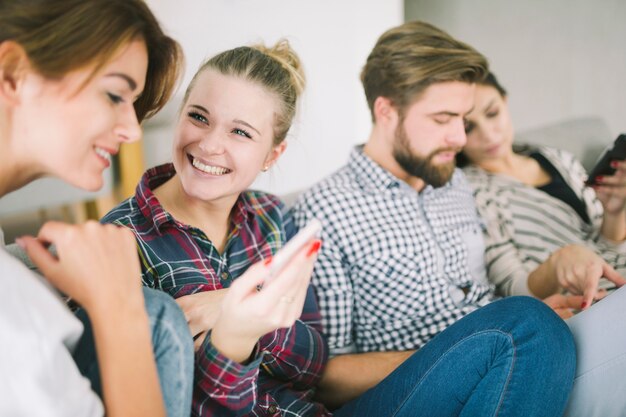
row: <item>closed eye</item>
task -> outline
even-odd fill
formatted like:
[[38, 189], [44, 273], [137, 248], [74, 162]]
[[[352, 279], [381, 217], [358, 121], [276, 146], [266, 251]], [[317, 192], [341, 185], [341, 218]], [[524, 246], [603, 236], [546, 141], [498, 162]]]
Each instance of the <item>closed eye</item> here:
[[433, 118], [433, 120], [438, 124], [442, 124], [440, 125], [447, 124], [453, 118], [449, 115], [443, 114], [445, 115], [438, 115]]
[[121, 96], [108, 92], [107, 94], [110, 100], [113, 104], [119, 104], [124, 102], [124, 100]]

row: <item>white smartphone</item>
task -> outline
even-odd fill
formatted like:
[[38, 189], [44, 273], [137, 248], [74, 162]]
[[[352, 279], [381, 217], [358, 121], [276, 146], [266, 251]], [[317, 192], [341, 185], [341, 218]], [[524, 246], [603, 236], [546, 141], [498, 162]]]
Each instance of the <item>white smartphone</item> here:
[[265, 280], [265, 284], [272, 280], [282, 269], [299, 251], [305, 244], [315, 237], [319, 236], [322, 226], [320, 221], [316, 219], [313, 219], [294, 236], [275, 254], [269, 267], [270, 272], [269, 277]]

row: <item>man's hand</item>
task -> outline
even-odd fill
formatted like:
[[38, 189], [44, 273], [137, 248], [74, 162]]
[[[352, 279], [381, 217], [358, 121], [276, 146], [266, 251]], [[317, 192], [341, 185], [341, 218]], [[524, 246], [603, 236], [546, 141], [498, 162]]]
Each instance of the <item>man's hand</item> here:
[[551, 308], [563, 319], [567, 319], [571, 317], [575, 314], [574, 310], [579, 310], [583, 301], [583, 296], [579, 295], [572, 295], [554, 294], [546, 298], [542, 301]]

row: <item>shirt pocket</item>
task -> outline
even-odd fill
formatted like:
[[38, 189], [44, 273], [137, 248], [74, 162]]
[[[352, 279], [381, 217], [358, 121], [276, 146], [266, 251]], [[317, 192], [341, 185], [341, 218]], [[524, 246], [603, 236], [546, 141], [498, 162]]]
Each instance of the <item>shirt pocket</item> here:
[[437, 300], [448, 297], [443, 289], [447, 291], [448, 283], [436, 273], [435, 258], [416, 254], [412, 251], [396, 251], [374, 252], [360, 263], [361, 268], [352, 274], [355, 301], [355, 310], [357, 321], [364, 323], [372, 323], [405, 320], [409, 317], [422, 317], [433, 314]]

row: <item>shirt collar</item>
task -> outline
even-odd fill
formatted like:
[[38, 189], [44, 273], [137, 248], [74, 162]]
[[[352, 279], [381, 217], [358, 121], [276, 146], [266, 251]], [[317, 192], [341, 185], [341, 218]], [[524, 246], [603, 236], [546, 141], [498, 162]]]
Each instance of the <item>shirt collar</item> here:
[[240, 194], [232, 210], [231, 223], [237, 230], [246, 222], [253, 218], [256, 211], [250, 199], [249, 193], [247, 191]]
[[[142, 177], [137, 187], [135, 196], [139, 209], [145, 218], [154, 225], [155, 229], [160, 231], [165, 224], [176, 223], [176, 227], [188, 227], [179, 223], [165, 210], [152, 191], [173, 177], [176, 173], [175, 169], [172, 163], [167, 163], [147, 170]], [[247, 192], [241, 193], [234, 206], [232, 212], [231, 224], [238, 229], [255, 214], [255, 210]]]
[[[374, 191], [396, 190], [399, 192], [412, 194], [416, 192], [412, 187], [392, 174], [387, 170], [378, 164], [363, 152], [364, 145], [357, 145], [352, 150], [348, 164], [349, 168], [356, 176], [357, 181], [364, 189]], [[423, 196], [432, 194], [435, 195], [453, 186], [458, 180], [460, 170], [455, 167], [455, 171], [449, 181], [443, 186], [439, 188], [435, 188], [428, 184], [418, 193]]]
[[363, 153], [363, 145], [358, 145], [352, 150], [348, 164], [350, 170], [355, 173], [357, 180], [364, 189], [369, 189], [376, 191], [392, 189], [398, 189], [401, 185], [401, 181], [387, 170], [375, 162], [368, 156]]
[[143, 175], [136, 189], [135, 198], [139, 209], [147, 220], [153, 224], [156, 230], [160, 230], [163, 225], [173, 222], [173, 217], [167, 212], [166, 212], [157, 198], [152, 191], [173, 177], [176, 173], [172, 163], [167, 163], [147, 170]]

